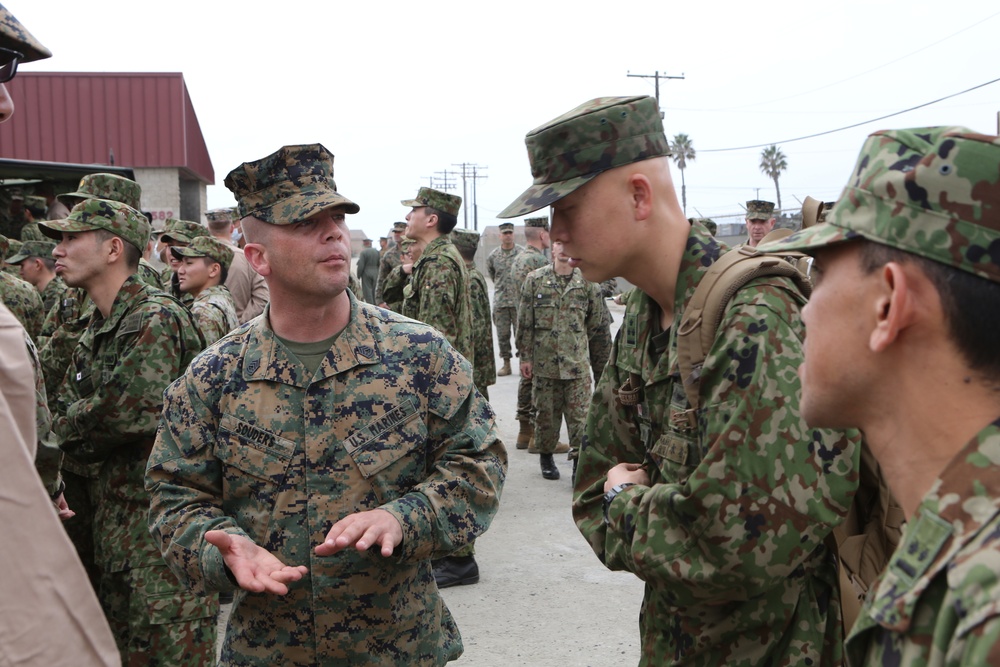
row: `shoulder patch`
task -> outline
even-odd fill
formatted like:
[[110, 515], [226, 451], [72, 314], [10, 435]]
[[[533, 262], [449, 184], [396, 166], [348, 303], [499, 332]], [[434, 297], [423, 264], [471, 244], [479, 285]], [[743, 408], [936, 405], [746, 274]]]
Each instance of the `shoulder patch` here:
[[132, 334], [139, 332], [141, 328], [143, 318], [143, 314], [140, 311], [129, 315], [122, 319], [121, 323], [117, 330], [116, 337]]

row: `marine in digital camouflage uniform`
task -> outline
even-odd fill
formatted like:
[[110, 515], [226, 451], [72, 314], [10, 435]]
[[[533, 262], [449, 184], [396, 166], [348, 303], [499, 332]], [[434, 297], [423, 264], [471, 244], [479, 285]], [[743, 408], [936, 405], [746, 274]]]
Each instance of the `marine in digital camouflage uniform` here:
[[[548, 217], [533, 217], [525, 220], [525, 232], [528, 243], [524, 251], [515, 258], [511, 267], [511, 280], [516, 290], [518, 304], [520, 299], [520, 291], [528, 274], [533, 271], [548, 265], [549, 261], [543, 251], [549, 247], [550, 241], [548, 235]], [[516, 418], [519, 422], [519, 432], [516, 444], [518, 449], [528, 448], [534, 433], [534, 411], [532, 399], [532, 380], [521, 375], [518, 387], [516, 410]]]
[[[217, 596], [202, 597], [186, 592], [168, 568], [149, 533], [146, 518], [150, 500], [143, 483], [147, 457], [152, 446], [162, 406], [162, 394], [204, 344], [190, 315], [175, 299], [139, 281], [135, 273], [151, 229], [141, 213], [119, 202], [94, 199], [76, 205], [67, 219], [41, 223], [44, 234], [61, 239], [54, 252], [58, 271], [70, 286], [85, 288], [97, 308], [79, 341], [57, 401], [59, 408], [53, 427], [62, 449], [82, 463], [100, 463], [94, 507], [95, 561], [100, 570], [99, 596], [125, 665], [202, 665], [212, 663], [216, 633]], [[92, 257], [98, 252], [110, 259], [94, 273]], [[119, 286], [111, 298], [106, 293], [111, 286]]]
[[524, 247], [513, 242], [514, 224], [509, 222], [498, 225], [502, 244], [493, 250], [487, 258], [487, 269], [494, 286], [493, 320], [496, 327], [501, 357], [505, 362], [498, 375], [505, 376], [511, 374], [510, 360], [512, 356], [511, 339], [516, 330], [518, 300], [520, 286], [515, 284], [511, 270], [515, 258], [524, 251]]
[[751, 200], [746, 202], [746, 213], [745, 222], [748, 236], [747, 240], [736, 247], [743, 246], [756, 247], [765, 236], [774, 229], [776, 221], [774, 215], [775, 203], [762, 200]]
[[517, 344], [521, 354], [521, 374], [532, 381], [535, 414], [534, 434], [543, 476], [547, 479], [559, 479], [560, 475], [552, 456], [557, 447], [562, 421], [566, 421], [570, 442], [570, 458], [575, 460], [584, 434], [587, 410], [591, 396], [591, 370], [597, 382], [610, 355], [611, 343], [610, 322], [605, 316], [606, 308], [598, 286], [584, 279], [580, 271], [569, 266], [560, 244], [552, 245], [553, 263], [529, 273], [522, 287], [518, 311]]
[[[146, 474], [153, 495], [149, 523], [174, 571], [196, 592], [232, 590], [239, 584], [223, 647], [221, 665], [440, 665], [462, 654], [461, 637], [432, 580], [430, 559], [453, 551], [485, 530], [497, 508], [507, 460], [489, 404], [472, 387], [472, 367], [435, 329], [362, 302], [345, 290], [351, 261], [346, 215], [360, 209], [335, 190], [332, 155], [319, 144], [284, 147], [270, 156], [235, 168], [224, 181], [238, 198], [250, 263], [268, 279], [273, 300], [264, 315], [228, 335], [195, 359], [185, 375], [168, 389], [161, 430]], [[313, 343], [290, 343], [320, 337]]]
[[1000, 139], [958, 126], [879, 131], [868, 137], [843, 193], [823, 222], [767, 247], [805, 251], [813, 256], [814, 291], [804, 316], [808, 334], [802, 369], [803, 413], [809, 424], [860, 427], [907, 519], [904, 535], [882, 575], [868, 590], [864, 607], [846, 643], [849, 665], [945, 667], [1000, 664], [1000, 393], [1000, 348], [995, 344], [1000, 315]]
[[377, 306], [389, 303], [383, 293], [386, 282], [390, 273], [394, 269], [402, 264], [401, 254], [402, 250], [401, 243], [406, 227], [406, 222], [395, 222], [392, 228], [392, 239], [387, 250], [380, 255], [379, 274], [376, 289], [375, 299]]
[[495, 384], [497, 376], [488, 290], [484, 276], [474, 265], [474, 258], [479, 245], [480, 236], [478, 232], [464, 229], [456, 229], [451, 232], [452, 240], [465, 262], [470, 279], [470, 294], [473, 319], [474, 354], [473, 365], [475, 386], [489, 401], [488, 386]]
[[588, 280], [599, 281], [618, 275], [636, 285], [591, 405], [575, 483], [573, 514], [579, 529], [607, 568], [634, 572], [647, 585], [640, 613], [641, 665], [838, 665], [843, 659], [837, 568], [824, 542], [844, 514], [857, 485], [858, 438], [807, 427], [799, 413], [797, 368], [802, 359], [801, 295], [789, 278], [757, 278], [738, 291], [729, 303], [700, 375], [698, 412], [690, 411], [678, 369], [676, 335], [688, 301], [705, 270], [727, 250], [700, 225], [691, 225], [683, 216], [670, 176], [668, 145], [655, 99], [648, 97], [595, 98], [529, 133], [526, 140], [535, 183], [499, 216], [515, 217], [552, 205], [552, 236]]
[[194, 299], [190, 307], [192, 314], [207, 346], [212, 344], [239, 326], [235, 303], [231, 294], [224, 284], [234, 257], [234, 251], [226, 244], [210, 236], [196, 237], [188, 246], [171, 247], [171, 253], [184, 263], [178, 269], [179, 288], [185, 293], [191, 294]]
[[413, 265], [411, 278], [404, 292], [403, 315], [431, 325], [441, 331], [452, 345], [471, 362], [474, 358], [471, 305], [469, 294], [469, 282], [465, 264], [448, 235], [455, 225], [462, 198], [428, 188], [420, 188], [415, 199], [401, 201], [402, 205], [414, 207], [407, 215], [407, 237], [414, 239], [422, 246], [421, 256]]

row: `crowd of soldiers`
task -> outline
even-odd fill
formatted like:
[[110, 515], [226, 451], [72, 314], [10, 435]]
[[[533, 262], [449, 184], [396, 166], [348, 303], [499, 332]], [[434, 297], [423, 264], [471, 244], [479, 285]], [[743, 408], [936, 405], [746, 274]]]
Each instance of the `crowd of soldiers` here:
[[[441, 665], [462, 655], [462, 638], [438, 589], [480, 580], [474, 545], [497, 513], [508, 466], [487, 390], [518, 359], [517, 448], [538, 453], [542, 478], [559, 479], [552, 455], [566, 451], [574, 461], [573, 517], [581, 533], [607, 568], [632, 572], [646, 584], [639, 624], [643, 665], [979, 665], [1000, 657], [1000, 351], [1000, 139], [953, 126], [880, 131], [867, 138], [843, 196], [800, 232], [772, 236], [773, 203], [748, 201], [747, 242], [732, 250], [701, 220], [683, 218], [670, 173], [669, 146], [654, 98], [595, 98], [531, 131], [525, 136], [534, 182], [499, 215], [504, 219], [551, 211], [525, 220], [525, 248], [513, 243], [513, 224], [501, 224], [501, 245], [487, 259], [502, 367], [496, 368], [487, 280], [473, 267], [479, 234], [456, 228], [461, 198], [426, 187], [400, 203], [410, 209], [378, 252], [366, 246], [354, 277], [347, 219], [361, 208], [335, 188], [332, 154], [320, 144], [286, 146], [233, 168], [224, 180], [238, 206], [207, 213], [208, 223], [171, 219], [158, 231], [141, 211], [139, 184], [114, 174], [91, 174], [62, 197], [44, 185], [13, 201], [0, 244], [0, 416], [6, 431], [0, 512], [5, 604], [0, 609], [0, 662], [15, 664], [213, 665], [221, 594], [233, 596], [220, 662], [235, 665]], [[845, 580], [840, 564], [847, 547], [837, 536], [871, 470], [883, 476], [906, 521], [901, 541], [871, 581]], [[695, 366], [678, 342], [704, 319], [696, 298], [715, 268], [742, 256], [789, 264], [792, 272], [751, 274], [729, 292]], [[19, 65], [51, 54], [0, 5], [0, 123], [14, 111], [5, 86]], [[630, 282], [623, 324], [612, 341], [606, 287], [620, 276]], [[856, 622], [845, 623], [846, 598], [857, 588], [864, 602]], [[557, 441], [563, 419], [571, 442]]]

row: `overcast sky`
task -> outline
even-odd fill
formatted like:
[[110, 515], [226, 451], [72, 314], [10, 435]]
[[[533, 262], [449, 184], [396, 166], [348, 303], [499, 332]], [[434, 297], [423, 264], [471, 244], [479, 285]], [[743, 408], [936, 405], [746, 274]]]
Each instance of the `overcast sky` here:
[[[740, 214], [740, 204], [756, 197], [774, 200], [774, 184], [759, 170], [760, 148], [719, 150], [777, 142], [788, 159], [788, 170], [780, 179], [783, 205], [789, 210], [807, 195], [830, 201], [840, 193], [866, 134], [882, 128], [958, 124], [995, 135], [1000, 101], [1000, 82], [901, 115], [809, 140], [789, 140], [866, 121], [930, 102], [1000, 78], [1000, 5], [988, 0], [908, 1], [880, 0], [717, 2], [507, 0], [503, 2], [311, 2], [99, 0], [4, 0], [4, 4], [55, 56], [24, 67], [25, 71], [183, 72], [215, 170], [217, 183], [207, 189], [210, 208], [235, 204], [222, 180], [238, 164], [265, 156], [285, 144], [322, 143], [334, 153], [337, 188], [362, 208], [348, 223], [377, 238], [409, 210], [398, 203], [461, 162], [481, 166], [477, 190], [479, 227], [496, 224], [496, 215], [531, 183], [523, 136], [529, 131], [594, 96], [654, 94], [654, 80], [626, 76], [659, 73], [686, 78], [659, 82], [667, 135], [689, 134], [698, 155], [686, 170], [688, 216]], [[467, 195], [469, 228], [473, 221], [471, 179]]]

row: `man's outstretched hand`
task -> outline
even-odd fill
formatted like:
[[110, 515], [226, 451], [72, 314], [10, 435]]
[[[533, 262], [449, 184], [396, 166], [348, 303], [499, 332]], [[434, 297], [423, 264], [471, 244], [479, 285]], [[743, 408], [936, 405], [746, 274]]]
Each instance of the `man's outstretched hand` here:
[[241, 535], [232, 535], [220, 530], [212, 530], [205, 533], [205, 539], [219, 549], [226, 564], [236, 579], [239, 586], [248, 591], [257, 593], [264, 592], [280, 595], [288, 594], [288, 583], [300, 580], [308, 571], [308, 567], [286, 565], [270, 552]]
[[349, 515], [334, 524], [331, 528], [325, 541], [315, 548], [315, 554], [322, 556], [332, 555], [352, 545], [359, 551], [365, 551], [377, 543], [381, 548], [381, 556], [386, 557], [391, 556], [395, 547], [401, 543], [403, 535], [401, 526], [395, 517], [385, 510], [376, 509]]

